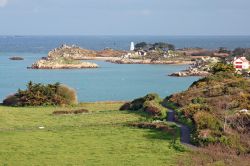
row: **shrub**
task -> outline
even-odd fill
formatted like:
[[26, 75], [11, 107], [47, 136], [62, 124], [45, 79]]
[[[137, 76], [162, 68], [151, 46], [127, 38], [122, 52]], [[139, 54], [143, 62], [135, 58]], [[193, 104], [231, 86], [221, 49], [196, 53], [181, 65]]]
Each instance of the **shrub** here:
[[76, 91], [74, 89], [70, 88], [65, 85], [59, 85], [58, 89], [57, 90], [57, 94], [63, 98], [64, 100], [62, 101], [66, 103], [62, 103], [68, 105], [76, 104], [78, 103], [77, 98]]
[[131, 105], [130, 110], [134, 110], [134, 111], [142, 109], [143, 105], [144, 101], [145, 102], [144, 98], [140, 98], [133, 100], [131, 103]]
[[119, 110], [123, 111], [126, 110], [130, 110], [131, 106], [131, 105], [128, 101], [128, 103], [123, 104], [120, 108]]
[[221, 126], [218, 119], [209, 113], [205, 112], [199, 112], [195, 113], [195, 114], [193, 118], [194, 118], [195, 125], [196, 123], [196, 127], [198, 130], [207, 129], [218, 130], [222, 127]]
[[176, 110], [178, 109], [178, 106], [174, 103], [169, 101], [169, 100], [171, 97], [172, 96], [168, 96], [163, 100], [162, 104], [163, 106], [171, 109]]
[[14, 106], [18, 105], [18, 99], [15, 95], [11, 95], [7, 97], [5, 97], [7, 98], [3, 100], [3, 105], [10, 106]]
[[242, 134], [249, 133], [250, 131], [250, 114], [244, 113], [235, 113], [237, 114], [230, 115], [227, 119], [227, 120], [231, 127], [240, 133], [244, 133]]
[[13, 95], [6, 98], [3, 102], [4, 105], [11, 106], [35, 106], [56, 105], [66, 105], [77, 104], [77, 99], [76, 92], [72, 89], [64, 85], [61, 85], [60, 83], [44, 85], [42, 84], [34, 84], [31, 82], [29, 82], [26, 90], [21, 90], [19, 89], [17, 93]]
[[133, 100], [132, 102], [126, 103], [120, 107], [120, 110], [125, 110], [138, 111], [142, 111], [146, 113], [150, 116], [154, 118], [158, 118], [163, 119], [161, 118], [166, 118], [167, 113], [167, 109], [162, 106], [161, 104], [162, 100], [159, 96], [160, 95], [156, 94], [152, 93], [154, 94], [149, 94], [143, 97]]
[[190, 118], [193, 119], [194, 114], [200, 111], [203, 111], [210, 112], [211, 110], [207, 105], [203, 104], [190, 104], [186, 106], [181, 109], [180, 108], [180, 112], [182, 112], [182, 113], [186, 118]]
[[167, 109], [162, 106], [157, 102], [153, 100], [154, 101], [146, 101], [143, 106], [144, 110], [144, 112], [145, 112], [150, 115], [156, 118], [160, 118], [161, 119], [166, 117], [167, 113], [166, 114], [167, 110]]
[[197, 97], [197, 98], [192, 99], [192, 103], [195, 104], [204, 104], [205, 103], [205, 99], [201, 97]]
[[218, 63], [214, 65], [212, 69], [213, 74], [215, 74], [219, 72], [225, 72], [234, 73], [235, 71], [235, 69], [233, 65], [231, 64]]
[[121, 106], [120, 110], [134, 110], [134, 111], [142, 109], [145, 102], [147, 101], [151, 101], [153, 100], [157, 102], [161, 102], [163, 100], [158, 96], [160, 95], [156, 94], [152, 93], [153, 94], [147, 94], [146, 96], [139, 98], [136, 99], [131, 102], [127, 103], [126, 103], [122, 106]]
[[153, 100], [157, 102], [161, 102], [162, 100], [159, 96], [159, 95], [155, 93], [150, 93], [152, 94], [147, 94], [143, 99], [146, 101], [152, 101]]

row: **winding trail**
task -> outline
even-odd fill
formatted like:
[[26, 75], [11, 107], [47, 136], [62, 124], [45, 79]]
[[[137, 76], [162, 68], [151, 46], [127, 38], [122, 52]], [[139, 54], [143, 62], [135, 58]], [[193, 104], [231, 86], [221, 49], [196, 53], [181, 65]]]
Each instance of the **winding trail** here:
[[190, 143], [190, 136], [191, 132], [189, 127], [186, 125], [181, 124], [176, 122], [175, 119], [175, 111], [171, 109], [168, 108], [169, 112], [168, 110], [168, 114], [167, 121], [171, 122], [175, 122], [179, 127], [180, 125], [181, 131], [181, 143], [189, 145], [193, 146]]

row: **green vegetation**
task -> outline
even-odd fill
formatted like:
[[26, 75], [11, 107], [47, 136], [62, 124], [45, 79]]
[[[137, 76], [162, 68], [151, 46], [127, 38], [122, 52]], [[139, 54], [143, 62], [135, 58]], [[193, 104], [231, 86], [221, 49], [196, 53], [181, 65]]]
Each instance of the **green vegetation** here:
[[126, 103], [119, 109], [122, 110], [126, 110], [137, 111], [145, 113], [150, 117], [154, 118], [155, 119], [165, 119], [167, 115], [167, 109], [161, 105], [162, 101], [158, 94], [149, 94], [145, 96], [134, 100], [131, 102]]
[[216, 68], [216, 74], [201, 79], [193, 83], [188, 90], [178, 94], [175, 94], [165, 99], [165, 101], [170, 102], [179, 107], [177, 111], [178, 120], [183, 123], [187, 124], [192, 127], [193, 131], [192, 137], [195, 144], [200, 145], [207, 145], [211, 143], [219, 143], [230, 148], [234, 149], [239, 153], [243, 153], [245, 154], [250, 152], [250, 135], [249, 121], [250, 117], [249, 113], [240, 113], [240, 110], [245, 109], [250, 110], [250, 80], [230, 72], [231, 68], [220, 64]]
[[70, 105], [77, 104], [77, 98], [75, 90], [72, 89], [64, 85], [61, 85], [60, 83], [44, 85], [35, 83], [29, 82], [26, 90], [21, 90], [19, 89], [17, 93], [13, 95], [7, 97], [3, 102], [4, 105], [9, 106], [38, 106], [57, 105]]
[[135, 50], [141, 50], [139, 49], [146, 50], [158, 50], [156, 49], [165, 50], [175, 50], [175, 46], [172, 44], [162, 42], [151, 44], [149, 44], [145, 42], [140, 42], [142, 43], [137, 43], [135, 46]]
[[[124, 111], [114, 111], [119, 109], [123, 103], [82, 103], [72, 107], [10, 107], [0, 106], [0, 161], [1, 165], [70, 165], [139, 165], [177, 165], [180, 158], [188, 153], [183, 152], [179, 149], [172, 146], [174, 139], [178, 143], [173, 145], [178, 145], [179, 138], [175, 139], [171, 133], [153, 129], [141, 129], [128, 124], [144, 121], [147, 119], [142, 115]], [[53, 111], [66, 111], [85, 109], [90, 112], [77, 115], [53, 115]]]
[[250, 59], [250, 48], [239, 48], [241, 47], [234, 49], [231, 54], [231, 57], [235, 57], [242, 56], [246, 57], [249, 61]]
[[81, 62], [81, 61], [73, 59], [74, 58], [68, 57], [59, 57], [52, 59], [50, 62], [50, 63], [53, 62], [56, 64], [80, 64]]
[[233, 65], [231, 64], [217, 63], [213, 66], [212, 71], [212, 73], [215, 74], [219, 72], [225, 72], [234, 73], [236, 71]]

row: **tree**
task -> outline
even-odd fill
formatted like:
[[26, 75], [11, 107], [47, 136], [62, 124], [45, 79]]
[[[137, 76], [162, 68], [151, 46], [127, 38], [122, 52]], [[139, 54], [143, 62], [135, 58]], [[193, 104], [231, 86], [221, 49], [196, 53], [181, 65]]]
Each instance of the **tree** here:
[[231, 52], [231, 51], [224, 47], [220, 47], [218, 51], [218, 53], [226, 53], [230, 54]]
[[160, 43], [156, 43], [152, 45], [156, 48], [159, 48], [163, 50], [175, 50], [175, 46], [172, 44], [162, 42], [158, 42]]
[[231, 64], [217, 63], [217, 65], [216, 63], [212, 69], [212, 73], [215, 74], [219, 72], [227, 72], [234, 73], [235, 71], [235, 69], [233, 65]]
[[243, 48], [236, 48], [233, 52], [233, 56], [243, 56], [243, 54], [247, 51]]
[[137, 43], [135, 46], [136, 49], [141, 49], [145, 48], [148, 44], [145, 42], [139, 42], [141, 43]]

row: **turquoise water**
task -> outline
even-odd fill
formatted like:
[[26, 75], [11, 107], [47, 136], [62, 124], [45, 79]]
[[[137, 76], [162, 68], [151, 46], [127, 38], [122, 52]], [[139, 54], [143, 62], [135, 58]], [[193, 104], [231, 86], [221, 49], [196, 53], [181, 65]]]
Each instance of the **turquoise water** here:
[[[0, 100], [2, 101], [6, 96], [15, 92], [19, 88], [25, 88], [26, 83], [31, 80], [35, 82], [48, 83], [53, 83], [58, 82], [69, 85], [77, 90], [79, 101], [97, 101], [130, 100], [144, 95], [151, 92], [159, 93], [162, 97], [184, 90], [194, 81], [198, 79], [196, 77], [178, 78], [166, 76], [173, 72], [181, 70], [179, 69], [184, 69], [188, 66], [182, 65], [181, 66], [171, 65], [121, 65], [109, 63], [102, 61], [93, 61], [101, 66], [101, 68], [95, 69], [89, 69], [57, 70], [33, 70], [25, 68], [46, 54], [22, 53], [0, 53], [0, 74], [1, 78], [0, 85]], [[12, 61], [7, 58], [14, 55], [18, 55], [24, 57], [25, 61]]]
[[[85, 48], [97, 50], [103, 49], [107, 47], [116, 49], [125, 50], [129, 49], [130, 42], [134, 41], [135, 43], [144, 41], [149, 43], [160, 42], [168, 42], [174, 44], [177, 48], [192, 47], [199, 47], [213, 49], [220, 47], [225, 47], [232, 49], [239, 47], [250, 47], [250, 36], [0, 36], [0, 102], [8, 95], [16, 92], [18, 88], [25, 88], [25, 84], [30, 81], [45, 83], [53, 83], [58, 82], [69, 85], [77, 90], [80, 101], [96, 101], [119, 100], [130, 100], [144, 95], [151, 92], [159, 93], [163, 97], [184, 90], [193, 83], [192, 82], [198, 79], [197, 77], [176, 78], [166, 76], [169, 74], [186, 68], [188, 66], [162, 65], [120, 65], [108, 63], [101, 61], [94, 61], [102, 67], [95, 69], [69, 70], [30, 70], [26, 68], [43, 56], [47, 56], [48, 51], [59, 46], [64, 43], [69, 44], [75, 44]], [[10, 61], [8, 58], [12, 56], [21, 56], [26, 59], [23, 61]]]

